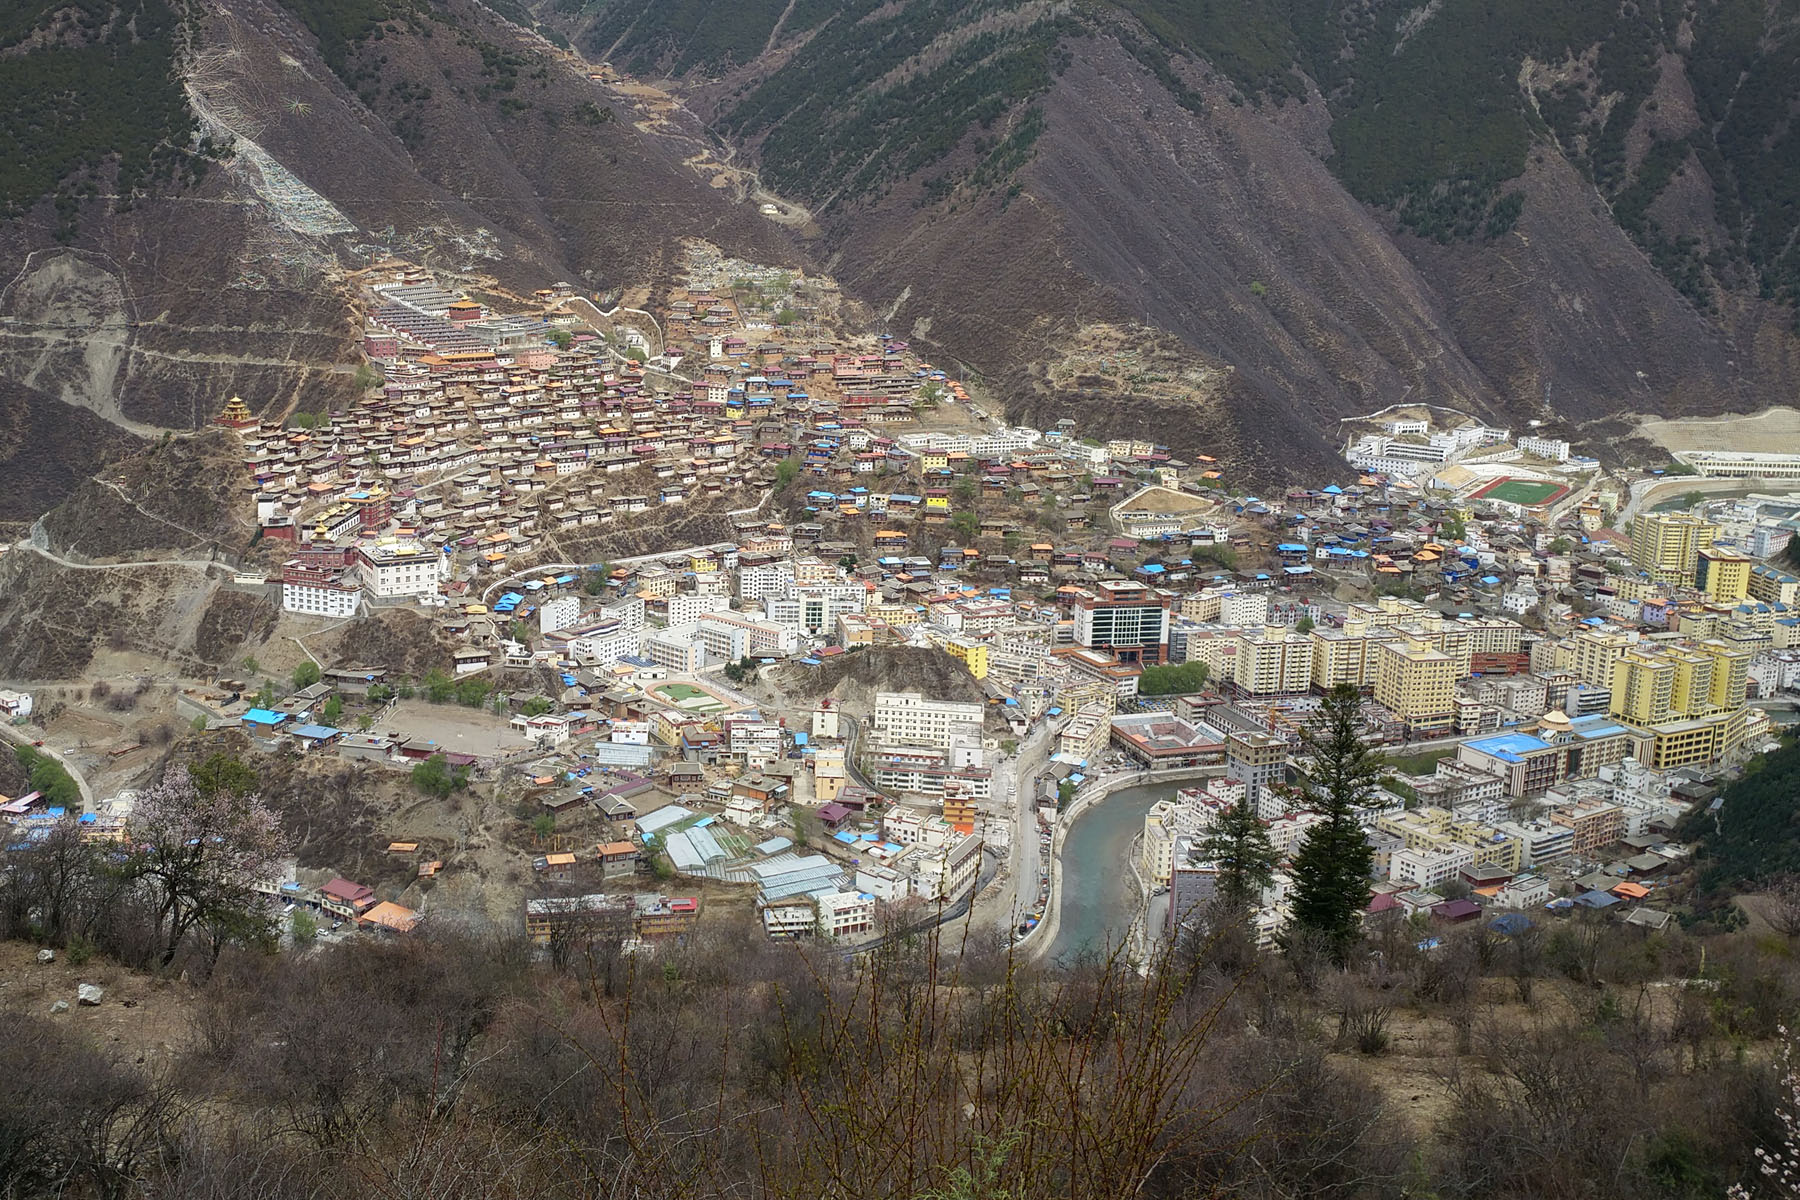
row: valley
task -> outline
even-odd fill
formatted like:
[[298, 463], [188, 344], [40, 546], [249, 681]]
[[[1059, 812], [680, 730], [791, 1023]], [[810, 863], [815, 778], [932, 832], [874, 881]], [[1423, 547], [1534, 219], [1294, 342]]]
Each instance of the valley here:
[[1794, 820], [1800, 699], [1800, 29], [1792, 0], [1354, 0], [25, 0], [0, 13], [0, 908], [0, 1196], [818, 1200], [822, 1197], [1330, 1200], [1749, 1200], [1800, 1175], [1800, 840]]

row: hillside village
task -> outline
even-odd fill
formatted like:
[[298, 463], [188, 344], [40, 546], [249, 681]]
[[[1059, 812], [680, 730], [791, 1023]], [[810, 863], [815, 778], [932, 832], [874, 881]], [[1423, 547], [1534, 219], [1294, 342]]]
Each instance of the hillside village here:
[[[643, 309], [600, 310], [565, 284], [520, 301], [466, 296], [405, 263], [381, 264], [363, 277], [364, 350], [379, 379], [354, 409], [267, 421], [234, 396], [217, 416], [240, 440], [258, 544], [238, 583], [277, 595], [286, 618], [318, 631], [421, 613], [441, 651], [424, 672], [383, 661], [312, 661], [287, 680], [199, 679], [180, 688], [176, 712], [197, 729], [240, 731], [258, 750], [398, 768], [427, 796], [476, 787], [523, 801], [529, 883], [489, 889], [488, 909], [547, 944], [596, 927], [642, 939], [684, 932], [717, 897], [750, 897], [767, 934], [867, 941], [968, 911], [1028, 942], [1055, 903], [1059, 821], [1125, 783], [1167, 779], [1174, 796], [1151, 809], [1130, 864], [1147, 901], [1138, 936], [1171, 937], [1209, 893], [1214, 869], [1198, 849], [1214, 814], [1246, 797], [1288, 853], [1314, 818], [1287, 799], [1304, 728], [1324, 693], [1346, 683], [1366, 696], [1367, 737], [1396, 756], [1366, 825], [1380, 876], [1370, 908], [1462, 922], [1494, 909], [1613, 907], [1654, 925], [1658, 879], [1680, 868], [1679, 819], [1775, 731], [1762, 703], [1800, 689], [1799, 581], [1781, 562], [1800, 499], [1757, 495], [1643, 504], [1666, 481], [1613, 479], [1564, 441], [1490, 428], [1447, 410], [1395, 409], [1347, 431], [1345, 474], [1264, 498], [1243, 493], [1207, 457], [1184, 462], [1153, 441], [1086, 439], [1070, 420], [1044, 431], [996, 422], [970, 387], [893, 336], [852, 334], [830, 284], [696, 252], [688, 279]], [[454, 851], [395, 825], [385, 852], [408, 864], [386, 891], [296, 868], [267, 890], [339, 921], [403, 932], [432, 913], [422, 882], [456, 869]], [[118, 836], [131, 820], [129, 791], [83, 812], [97, 836]], [[670, 512], [703, 514], [704, 544], [670, 546], [661, 519]], [[4, 808], [27, 831], [65, 813], [34, 793]], [[881, 665], [875, 686], [818, 685], [860, 654]], [[1286, 877], [1278, 874], [1259, 918], [1265, 940], [1284, 925]], [[0, 705], [29, 721], [31, 695], [7, 692]], [[600, 545], [633, 545], [639, 552], [604, 562]]]

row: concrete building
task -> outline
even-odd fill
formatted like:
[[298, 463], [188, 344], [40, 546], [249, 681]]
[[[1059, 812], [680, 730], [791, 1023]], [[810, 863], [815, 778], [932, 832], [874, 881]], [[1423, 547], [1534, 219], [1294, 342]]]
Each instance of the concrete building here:
[[866, 933], [874, 929], [874, 895], [853, 891], [837, 891], [818, 896], [815, 901], [818, 935], [824, 937], [839, 938]]
[[444, 555], [414, 539], [384, 538], [359, 546], [357, 553], [365, 586], [374, 596], [386, 598], [437, 594], [447, 571]]
[[306, 615], [339, 619], [353, 617], [361, 604], [362, 588], [353, 572], [327, 573], [312, 571], [289, 570], [284, 573], [282, 581], [282, 606], [284, 611]]
[[1246, 788], [1248, 802], [1261, 819], [1270, 820], [1280, 816], [1286, 807], [1286, 800], [1271, 786], [1283, 782], [1289, 753], [1287, 744], [1281, 739], [1265, 733], [1232, 731], [1225, 739], [1226, 778], [1242, 784]]
[[885, 745], [925, 745], [949, 749], [958, 737], [967, 735], [972, 727], [977, 737], [983, 720], [983, 707], [980, 703], [930, 700], [918, 693], [884, 693], [877, 694], [871, 721], [871, 729], [877, 741]]
[[1261, 697], [1304, 694], [1311, 689], [1314, 673], [1314, 645], [1308, 636], [1280, 626], [1266, 626], [1253, 633], [1240, 636], [1232, 669], [1231, 680], [1237, 690], [1248, 696]]
[[1085, 648], [1106, 650], [1125, 663], [1156, 665], [1167, 661], [1170, 613], [1168, 597], [1146, 585], [1122, 581], [1104, 581], [1078, 594], [1074, 605], [1075, 643]]
[[1711, 546], [1717, 530], [1712, 524], [1689, 513], [1675, 512], [1639, 513], [1632, 521], [1631, 561], [1653, 581], [1691, 586], [1695, 580], [1699, 553]]
[[1413, 738], [1439, 736], [1449, 731], [1454, 720], [1456, 695], [1456, 663], [1449, 655], [1422, 642], [1408, 639], [1383, 644], [1378, 648], [1374, 698], [1377, 703], [1390, 710]]

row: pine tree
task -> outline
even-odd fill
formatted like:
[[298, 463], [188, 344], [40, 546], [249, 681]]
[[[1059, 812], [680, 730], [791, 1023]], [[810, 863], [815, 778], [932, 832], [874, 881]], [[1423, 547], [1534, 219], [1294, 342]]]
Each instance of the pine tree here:
[[1216, 890], [1220, 903], [1231, 913], [1246, 913], [1260, 903], [1261, 894], [1271, 883], [1277, 855], [1263, 822], [1251, 808], [1247, 794], [1218, 815], [1198, 848], [1217, 868]]
[[1339, 963], [1345, 962], [1360, 936], [1361, 919], [1369, 897], [1373, 855], [1358, 819], [1383, 768], [1383, 758], [1365, 743], [1360, 732], [1360, 698], [1354, 687], [1340, 685], [1326, 698], [1315, 721], [1303, 733], [1304, 747], [1313, 759], [1312, 769], [1300, 788], [1299, 807], [1321, 813], [1325, 819], [1310, 828], [1292, 862], [1294, 888], [1291, 904], [1292, 919], [1287, 934], [1290, 946], [1305, 940], [1319, 944]]

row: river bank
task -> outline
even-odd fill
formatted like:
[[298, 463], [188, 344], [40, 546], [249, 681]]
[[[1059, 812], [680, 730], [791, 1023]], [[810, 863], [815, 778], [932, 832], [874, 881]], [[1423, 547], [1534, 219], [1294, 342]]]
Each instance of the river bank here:
[[1178, 785], [1223, 774], [1221, 766], [1152, 772], [1142, 771], [1112, 777], [1083, 790], [1057, 819], [1052, 837], [1049, 896], [1043, 921], [1020, 946], [1027, 957], [1052, 959], [1089, 950], [1102, 950], [1129, 932], [1143, 900], [1129, 868], [1130, 845], [1142, 830], [1143, 816], [1156, 801], [1172, 796]]

